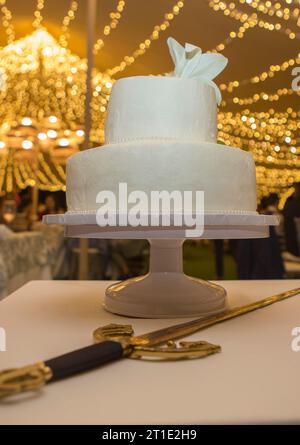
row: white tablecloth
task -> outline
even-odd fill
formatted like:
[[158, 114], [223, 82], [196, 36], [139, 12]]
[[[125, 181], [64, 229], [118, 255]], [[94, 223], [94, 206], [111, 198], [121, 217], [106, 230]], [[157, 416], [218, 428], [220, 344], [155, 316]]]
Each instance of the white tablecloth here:
[[[300, 423], [300, 352], [293, 352], [291, 346], [293, 328], [300, 325], [300, 295], [291, 299], [216, 326], [196, 334], [190, 338], [207, 340], [222, 346], [222, 353], [199, 360], [176, 362], [148, 362], [125, 359], [81, 375], [48, 386], [38, 393], [18, 402], [8, 400], [0, 404], [0, 424], [27, 423], [81, 423], [85, 424], [148, 423], [156, 424], [171, 423], [274, 423], [279, 422]], [[92, 331], [97, 327], [109, 323], [132, 323], [137, 334], [173, 324], [179, 320], [156, 320], [128, 319], [105, 312], [100, 304], [108, 282], [77, 282], [41, 281], [29, 283], [0, 303], [0, 325], [6, 329], [7, 339], [7, 352], [0, 352], [1, 368], [18, 366], [44, 359], [87, 345], [91, 342]], [[300, 286], [300, 280], [280, 281], [229, 281], [220, 283], [228, 289], [230, 306], [245, 304], [272, 294]]]

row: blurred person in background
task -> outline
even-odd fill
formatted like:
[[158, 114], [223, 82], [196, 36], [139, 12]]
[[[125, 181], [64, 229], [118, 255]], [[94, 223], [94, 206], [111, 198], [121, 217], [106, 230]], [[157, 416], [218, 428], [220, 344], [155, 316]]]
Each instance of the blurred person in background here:
[[39, 219], [42, 219], [43, 216], [49, 214], [55, 214], [62, 213], [62, 210], [59, 205], [57, 197], [54, 193], [49, 193], [51, 194], [46, 195], [45, 199], [44, 204], [42, 207], [42, 209], [39, 213]]
[[297, 232], [295, 221], [295, 218], [300, 218], [300, 182], [294, 184], [295, 191], [293, 195], [287, 200], [283, 210], [284, 220], [284, 230], [285, 236], [286, 250], [296, 256], [300, 256], [300, 251], [298, 243]]
[[219, 280], [223, 279], [224, 275], [224, 240], [222, 239], [216, 239], [218, 240], [213, 240], [214, 252], [215, 263], [216, 279]]
[[32, 201], [30, 197], [30, 195], [25, 194], [20, 196], [20, 199], [19, 204], [17, 208], [17, 212], [15, 217], [10, 226], [13, 231], [18, 232], [26, 231], [30, 230], [32, 221]]
[[280, 201], [279, 197], [277, 193], [271, 193], [268, 197], [266, 201], [266, 209], [265, 213], [271, 215], [277, 216], [279, 219], [279, 224], [276, 226], [274, 228], [280, 244], [281, 250], [284, 250], [285, 245], [284, 226], [284, 220], [283, 216], [282, 211], [279, 210], [279, 201]]
[[0, 196], [0, 224], [4, 224], [5, 222], [3, 216], [3, 209], [4, 197], [2, 196]]
[[[274, 226], [270, 226], [270, 235], [268, 238], [237, 240], [236, 251], [237, 271], [239, 279], [282, 279], [285, 273], [281, 250], [277, 235]], [[274, 204], [274, 197], [269, 201], [268, 197], [262, 199], [259, 208], [260, 213], [265, 214], [271, 214], [270, 210], [267, 209]]]

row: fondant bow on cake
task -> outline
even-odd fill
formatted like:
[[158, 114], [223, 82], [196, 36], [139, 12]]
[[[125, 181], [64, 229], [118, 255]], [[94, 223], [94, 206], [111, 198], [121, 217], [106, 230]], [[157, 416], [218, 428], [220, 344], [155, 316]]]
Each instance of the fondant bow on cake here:
[[187, 43], [183, 46], [178, 43], [175, 39], [170, 37], [167, 41], [172, 59], [174, 63], [175, 67], [173, 74], [176, 77], [195, 78], [193, 77], [199, 78], [208, 83], [215, 89], [217, 102], [219, 105], [221, 101], [221, 94], [219, 88], [212, 80], [227, 66], [228, 59], [222, 55], [217, 53], [204, 53], [203, 55], [201, 48], [191, 44]]

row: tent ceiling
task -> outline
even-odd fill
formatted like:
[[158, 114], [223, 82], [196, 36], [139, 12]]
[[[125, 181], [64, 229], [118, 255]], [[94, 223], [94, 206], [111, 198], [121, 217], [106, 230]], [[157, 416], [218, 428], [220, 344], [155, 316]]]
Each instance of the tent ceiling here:
[[[224, 16], [222, 12], [214, 12], [208, 5], [208, 0], [186, 0], [185, 5], [180, 14], [171, 22], [171, 26], [162, 34], [159, 40], [153, 42], [151, 48], [132, 65], [119, 74], [120, 77], [134, 75], [163, 73], [172, 69], [172, 65], [165, 42], [167, 37], [171, 35], [181, 42], [190, 42], [201, 46], [203, 50], [211, 49], [226, 38], [229, 32], [238, 29], [240, 23], [233, 19]], [[290, 40], [284, 33], [265, 30], [257, 27], [248, 31], [243, 39], [235, 39], [224, 51], [230, 62], [224, 73], [219, 77], [218, 81], [241, 80], [262, 72], [272, 64], [278, 64], [289, 58], [295, 57], [299, 50], [299, 39]], [[161, 22], [165, 12], [171, 10], [175, 0], [153, 0], [149, 1], [133, 0], [127, 0], [123, 15], [118, 26], [105, 41], [104, 47], [95, 58], [95, 64], [99, 69], [104, 70], [119, 63], [126, 54], [131, 54], [138, 44], [150, 34], [154, 25]], [[32, 31], [32, 19], [36, 4], [36, 0], [28, 0], [21, 2], [17, 0], [9, 0], [8, 5], [12, 12], [17, 39]], [[69, 48], [83, 58], [85, 51], [86, 0], [79, 0], [79, 7], [75, 19], [70, 25], [71, 35]], [[69, 7], [71, 0], [45, 0], [45, 7], [43, 11], [44, 24], [54, 36], [59, 36], [62, 19]], [[290, 68], [284, 73], [280, 73], [276, 77], [258, 85], [249, 85], [239, 88], [239, 97], [246, 97], [262, 90], [272, 92], [279, 88], [290, 87], [292, 77]], [[109, 22], [109, 13], [115, 9], [118, 0], [98, 0], [98, 7], [96, 23], [96, 37], [100, 37], [104, 26]], [[286, 108], [291, 104], [298, 109], [299, 97], [295, 96], [282, 99], [275, 104], [277, 110]], [[254, 13], [253, 7], [242, 5], [236, 0], [235, 4], [239, 10]], [[265, 110], [267, 103], [253, 105], [253, 109], [260, 110]], [[261, 18], [272, 22], [279, 21], [260, 13]], [[0, 34], [0, 42], [5, 45], [5, 35], [3, 30]], [[281, 20], [284, 27], [289, 27], [291, 23]], [[293, 28], [297, 29], [293, 20]], [[280, 3], [285, 4], [285, 0]]]

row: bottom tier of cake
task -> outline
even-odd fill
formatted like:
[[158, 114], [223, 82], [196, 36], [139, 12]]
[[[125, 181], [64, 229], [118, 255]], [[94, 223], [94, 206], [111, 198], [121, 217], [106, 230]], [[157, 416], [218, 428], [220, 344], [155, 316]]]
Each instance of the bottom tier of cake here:
[[151, 191], [179, 191], [204, 192], [204, 206], [205, 212], [229, 212], [248, 213], [255, 212], [257, 203], [256, 196], [255, 165], [251, 154], [239, 149], [212, 143], [198, 143], [157, 140], [143, 140], [129, 143], [111, 144], [81, 152], [76, 154], [69, 159], [67, 167], [67, 203], [69, 212], [96, 211], [99, 207], [96, 198], [100, 191], [112, 191], [118, 199], [120, 183], [127, 183], [128, 193], [134, 191], [143, 191], [150, 197]]

